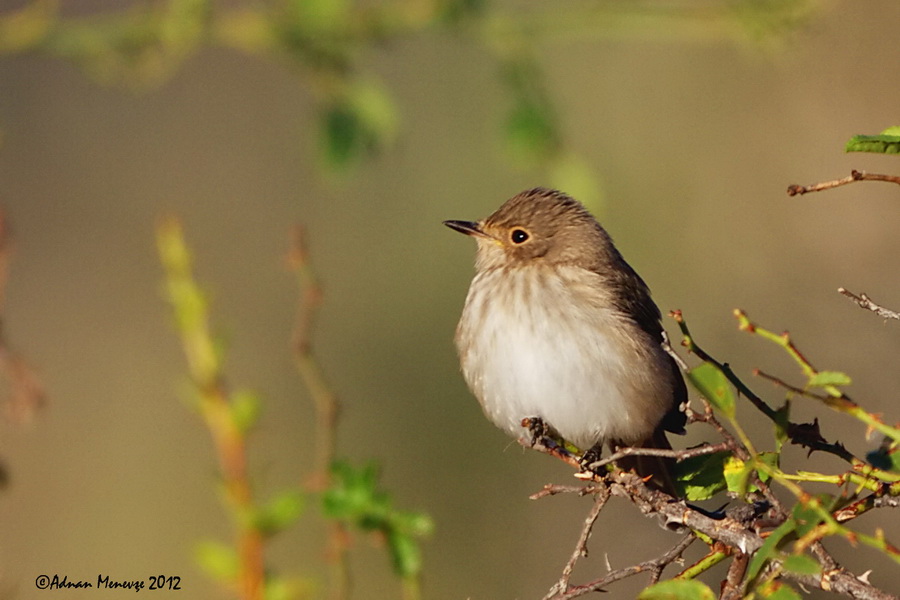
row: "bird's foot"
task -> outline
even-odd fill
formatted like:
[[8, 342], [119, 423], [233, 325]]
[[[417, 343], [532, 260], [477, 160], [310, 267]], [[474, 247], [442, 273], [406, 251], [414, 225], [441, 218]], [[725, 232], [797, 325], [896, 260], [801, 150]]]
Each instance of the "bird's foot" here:
[[599, 460], [602, 455], [602, 444], [596, 444], [584, 452], [578, 461], [583, 472], [594, 472], [591, 465]]
[[522, 420], [522, 426], [528, 430], [529, 434], [529, 442], [531, 447], [540, 446], [551, 449], [561, 447], [558, 433], [540, 417], [527, 417]]

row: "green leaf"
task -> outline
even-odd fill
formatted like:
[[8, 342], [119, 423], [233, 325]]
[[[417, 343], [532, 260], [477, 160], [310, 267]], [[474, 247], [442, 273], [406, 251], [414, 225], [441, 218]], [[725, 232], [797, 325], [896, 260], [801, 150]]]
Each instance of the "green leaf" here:
[[[801, 537], [805, 535], [813, 529], [824, 522], [822, 511], [828, 512], [835, 503], [835, 498], [827, 494], [819, 494], [812, 500], [808, 502], [798, 502], [794, 507], [792, 511], [792, 517], [797, 523], [797, 535]], [[821, 509], [815, 507], [812, 502], [816, 502], [820, 505]]]
[[418, 543], [411, 536], [394, 531], [387, 539], [390, 552], [395, 571], [401, 578], [409, 578], [414, 576], [421, 572], [422, 566], [421, 550]]
[[745, 462], [733, 456], [728, 456], [725, 461], [724, 466], [724, 477], [728, 491], [743, 496], [748, 490], [748, 483], [749, 477], [753, 470], [752, 463]]
[[790, 423], [790, 403], [788, 400], [783, 406], [776, 411], [774, 418], [774, 423], [776, 446], [776, 452], [780, 453], [781, 450], [784, 443], [788, 438], [788, 430]]
[[377, 492], [376, 488], [378, 475], [377, 467], [374, 463], [370, 463], [359, 469], [355, 469], [347, 463], [338, 461], [332, 467], [332, 486], [323, 494], [323, 506], [326, 516], [333, 518], [355, 522], [361, 526], [374, 520], [374, 513], [382, 512], [387, 502], [386, 496]]
[[420, 573], [422, 563], [419, 545], [415, 538], [430, 534], [434, 525], [428, 515], [397, 510], [393, 507], [389, 496], [378, 489], [378, 469], [372, 462], [358, 469], [344, 462], [336, 462], [332, 469], [332, 484], [323, 496], [323, 509], [327, 516], [347, 522], [364, 531], [379, 531], [385, 536], [395, 572], [405, 579]]
[[888, 128], [878, 135], [857, 135], [852, 137], [845, 146], [845, 152], [866, 152], [888, 154], [896, 154], [900, 153], [900, 126], [894, 126]]
[[316, 597], [315, 591], [317, 587], [315, 582], [311, 579], [296, 577], [290, 578], [286, 578], [269, 573], [267, 573], [265, 585], [265, 600], [292, 600], [307, 599]]
[[851, 378], [846, 374], [838, 371], [823, 371], [817, 373], [809, 378], [808, 385], [815, 387], [838, 386], [846, 386], [851, 384], [852, 382]]
[[893, 447], [882, 447], [867, 453], [866, 458], [871, 464], [877, 468], [888, 471], [900, 472], [900, 446], [895, 444]]
[[714, 454], [689, 458], [677, 464], [675, 468], [675, 474], [682, 496], [689, 501], [699, 501], [711, 498], [717, 493], [727, 488], [724, 473], [724, 465], [731, 453], [723, 451]]
[[[757, 455], [757, 460], [774, 469], [779, 469], [780, 454], [773, 452], [762, 452]], [[770, 479], [770, 475], [766, 472], [762, 470], [758, 470], [758, 475], [761, 481], [765, 482]]]
[[261, 412], [261, 402], [259, 397], [256, 393], [249, 390], [236, 390], [231, 395], [230, 411], [232, 419], [234, 423], [240, 431], [246, 433], [255, 425]]
[[716, 408], [729, 418], [733, 418], [735, 414], [735, 399], [731, 387], [724, 374], [712, 363], [706, 362], [688, 371], [688, 378], [698, 391]]
[[798, 592], [788, 585], [780, 581], [769, 582], [759, 590], [761, 597], [771, 600], [802, 600], [802, 598], [798, 593]]
[[295, 0], [287, 3], [290, 16], [297, 25], [307, 32], [320, 35], [340, 30], [345, 27], [350, 15], [350, 3], [346, 0]]
[[199, 542], [195, 549], [196, 559], [201, 568], [217, 581], [224, 582], [230, 582], [236, 580], [239, 570], [239, 561], [234, 549], [222, 543], [214, 541]]
[[20, 53], [29, 49], [40, 41], [58, 21], [59, 3], [52, 0], [36, 0], [25, 4], [20, 8], [12, 11], [6, 10], [0, 17], [0, 53], [7, 54]]
[[791, 517], [770, 533], [768, 538], [754, 555], [748, 567], [746, 580], [752, 581], [758, 574], [767, 561], [777, 553], [778, 547], [784, 537], [793, 532], [797, 525], [796, 521]]
[[271, 535], [283, 530], [296, 522], [303, 510], [305, 499], [303, 493], [298, 490], [289, 490], [278, 495], [266, 505], [258, 509], [255, 518], [255, 524], [258, 530], [264, 535]]
[[348, 84], [325, 108], [322, 118], [320, 138], [323, 156], [327, 165], [336, 170], [346, 169], [365, 157], [375, 155], [394, 141], [398, 127], [398, 118], [392, 101], [383, 86], [375, 82], [367, 81], [356, 81]]
[[546, 89], [540, 67], [530, 55], [518, 55], [503, 64], [501, 74], [512, 98], [512, 105], [504, 126], [504, 139], [507, 151], [513, 159], [529, 167], [551, 158], [559, 150], [559, 126], [551, 98]]
[[821, 565], [814, 559], [807, 555], [789, 555], [783, 562], [783, 566], [785, 570], [796, 573], [808, 575], [819, 575], [821, 571]]
[[543, 106], [526, 100], [520, 100], [512, 109], [507, 118], [505, 126], [505, 137], [508, 152], [516, 159], [526, 163], [543, 159], [548, 155], [555, 146], [555, 128], [551, 116]]
[[701, 582], [696, 580], [673, 579], [657, 583], [643, 590], [638, 596], [638, 600], [715, 600], [716, 596], [710, 588]]

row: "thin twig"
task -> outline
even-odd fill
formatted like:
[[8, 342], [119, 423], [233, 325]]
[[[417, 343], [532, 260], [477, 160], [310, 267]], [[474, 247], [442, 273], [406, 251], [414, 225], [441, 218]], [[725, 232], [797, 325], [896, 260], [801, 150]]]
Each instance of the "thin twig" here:
[[574, 550], [570, 558], [564, 568], [561, 576], [559, 580], [550, 590], [543, 600], [550, 600], [560, 594], [565, 594], [569, 589], [569, 581], [575, 565], [580, 558], [588, 556], [587, 543], [591, 534], [593, 527], [601, 511], [610, 497], [609, 491], [605, 488], [599, 488], [593, 505], [588, 515], [585, 520], [581, 534]]
[[795, 184], [788, 186], [787, 191], [789, 196], [801, 195], [812, 192], [824, 191], [859, 181], [882, 181], [900, 184], [900, 177], [896, 176], [881, 174], [869, 173], [862, 171], [852, 170], [850, 176], [844, 178], [817, 183], [805, 186]]
[[700, 422], [708, 424], [715, 429], [723, 439], [729, 445], [736, 457], [743, 461], [750, 460], [750, 454], [748, 450], [742, 446], [735, 436], [720, 423], [716, 417], [713, 408], [706, 398], [701, 396], [700, 400], [704, 408], [704, 413], [699, 413], [692, 411], [688, 412], [691, 422]]
[[338, 399], [326, 380], [319, 364], [312, 351], [312, 330], [323, 296], [322, 289], [311, 266], [303, 228], [297, 225], [293, 231], [291, 248], [288, 255], [288, 263], [297, 275], [302, 294], [297, 310], [292, 338], [292, 345], [298, 370], [316, 408], [317, 425], [315, 429], [316, 440], [314, 446], [316, 453], [315, 467], [316, 471], [314, 476], [323, 482], [327, 481], [330, 468], [335, 457], [336, 447], [335, 436], [340, 409]]
[[651, 573], [651, 577], [658, 579], [660, 573], [665, 567], [679, 559], [681, 555], [696, 539], [691, 534], [681, 540], [664, 554], [656, 558], [629, 567], [611, 571], [604, 576], [583, 585], [571, 587], [567, 592], [551, 597], [555, 600], [571, 600], [590, 593], [600, 591], [611, 583], [645, 572]]
[[864, 423], [871, 430], [875, 430], [896, 441], [900, 441], [900, 433], [893, 427], [884, 424], [880, 417], [867, 412], [848, 396], [842, 393], [838, 396], [818, 394], [792, 385], [777, 377], [755, 369], [754, 374], [769, 380], [781, 387], [795, 394], [818, 400], [835, 410], [853, 416]]
[[[316, 409], [315, 447], [315, 457], [312, 487], [318, 490], [327, 489], [331, 478], [331, 467], [336, 457], [336, 434], [340, 410], [339, 400], [326, 380], [320, 365], [312, 351], [312, 330], [322, 299], [322, 291], [315, 273], [311, 266], [303, 228], [297, 225], [293, 231], [291, 248], [288, 254], [288, 264], [297, 275], [302, 294], [297, 310], [292, 342], [297, 369]], [[331, 600], [342, 600], [349, 597], [351, 585], [348, 551], [349, 536], [345, 526], [340, 520], [332, 519], [329, 523], [329, 530], [327, 554], [333, 568], [330, 593]]]
[[886, 308], [877, 304], [873, 301], [864, 293], [857, 295], [842, 287], [838, 288], [839, 293], [849, 298], [862, 308], [869, 310], [886, 319], [893, 319], [900, 320], [900, 313]]
[[894, 496], [871, 494], [835, 511], [833, 515], [836, 521], [840, 523], [845, 523], [873, 509], [885, 507], [896, 508], [900, 508], [900, 496]]
[[690, 332], [680, 310], [669, 312], [678, 324], [682, 332], [687, 349], [704, 361], [713, 364], [729, 381], [738, 391], [750, 400], [753, 405], [770, 419], [776, 421], [777, 416], [775, 411], [741, 381], [734, 373], [728, 364], [719, 362], [697, 345]]
[[673, 458], [678, 462], [699, 456], [733, 450], [732, 442], [726, 441], [718, 444], [706, 444], [693, 448], [679, 450], [636, 447], [628, 447], [618, 448], [612, 455], [587, 465], [589, 469], [594, 470], [628, 456], [652, 456], [668, 458]]
[[0, 210], [0, 367], [9, 383], [9, 397], [5, 406], [7, 416], [14, 422], [28, 422], [46, 403], [46, 393], [42, 382], [29, 362], [11, 347], [6, 338], [2, 317], [5, 307], [6, 289], [9, 277], [12, 248], [10, 229], [5, 211]]
[[599, 492], [602, 488], [598, 486], [587, 485], [583, 486], [572, 486], [553, 484], [547, 484], [539, 491], [529, 496], [529, 499], [536, 500], [546, 497], [566, 493], [575, 493], [582, 496]]

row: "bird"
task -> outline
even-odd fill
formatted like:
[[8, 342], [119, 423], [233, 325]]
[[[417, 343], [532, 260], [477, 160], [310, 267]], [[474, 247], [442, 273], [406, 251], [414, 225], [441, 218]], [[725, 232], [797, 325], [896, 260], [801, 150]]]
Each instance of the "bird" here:
[[[463, 377], [489, 421], [515, 438], [529, 439], [529, 424], [537, 422], [596, 461], [605, 446], [671, 449], [665, 432], [684, 434], [687, 390], [678, 365], [663, 347], [664, 337], [660, 310], [652, 300], [648, 286], [617, 250], [609, 234], [581, 203], [560, 191], [538, 187], [514, 195], [488, 217], [479, 221], [446, 220], [442, 224], [477, 241], [475, 269], [454, 338]], [[620, 468], [633, 468], [660, 490], [675, 493], [671, 459], [641, 456], [618, 461]]]

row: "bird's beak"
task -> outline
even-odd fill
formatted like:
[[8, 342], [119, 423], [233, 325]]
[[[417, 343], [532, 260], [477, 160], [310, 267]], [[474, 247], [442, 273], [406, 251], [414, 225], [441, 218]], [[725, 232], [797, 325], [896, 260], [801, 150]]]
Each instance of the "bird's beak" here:
[[490, 236], [483, 231], [477, 222], [454, 220], [447, 220], [442, 223], [448, 227], [454, 230], [467, 235], [475, 237], [489, 238]]

